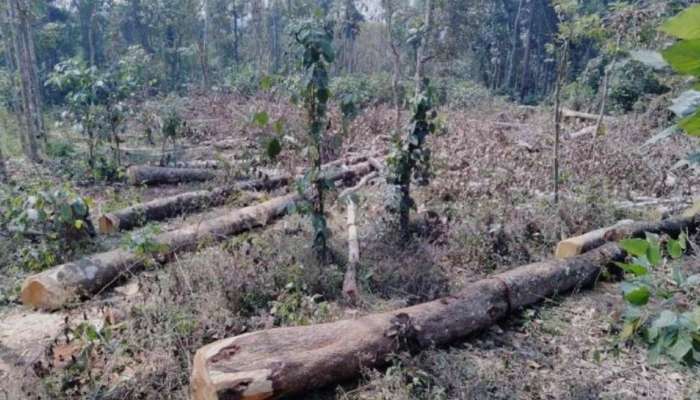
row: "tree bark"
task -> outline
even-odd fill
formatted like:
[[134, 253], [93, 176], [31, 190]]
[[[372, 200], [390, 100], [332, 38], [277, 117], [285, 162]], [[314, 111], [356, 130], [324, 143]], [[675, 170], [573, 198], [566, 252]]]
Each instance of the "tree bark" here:
[[246, 190], [270, 190], [287, 184], [292, 180], [291, 176], [283, 175], [269, 179], [241, 182], [229, 187], [189, 192], [141, 203], [110, 213], [102, 215], [98, 220], [99, 232], [103, 234], [107, 234], [142, 226], [149, 222], [159, 221], [211, 207], [223, 205], [234, 192]]
[[9, 177], [7, 172], [4, 153], [2, 152], [2, 148], [0, 148], [0, 183], [5, 183], [8, 181]]
[[129, 183], [133, 185], [145, 185], [174, 184], [188, 182], [198, 182], [211, 180], [223, 175], [210, 169], [198, 168], [180, 168], [162, 167], [141, 165], [127, 168], [126, 175]]
[[21, 0], [7, 0], [15, 61], [15, 65], [20, 78], [19, 90], [21, 97], [21, 125], [24, 132], [23, 149], [26, 156], [33, 162], [40, 162], [39, 143], [43, 135], [43, 127], [38, 89], [38, 80], [36, 76], [36, 66], [32, 64], [35, 61], [32, 36], [30, 29], [30, 13], [26, 4]]
[[194, 400], [234, 399], [247, 400], [274, 399], [289, 395], [300, 394], [328, 385], [357, 377], [363, 369], [385, 365], [390, 354], [402, 351], [414, 351], [448, 344], [488, 327], [515, 310], [537, 303], [551, 296], [569, 292], [594, 283], [604, 266], [614, 260], [621, 260], [625, 254], [617, 245], [611, 243], [594, 251], [566, 260], [552, 260], [525, 266], [473, 283], [457, 294], [431, 302], [380, 314], [373, 314], [357, 319], [310, 326], [279, 328], [246, 334], [218, 341], [199, 349], [195, 355], [191, 377], [192, 396]]
[[359, 252], [359, 243], [356, 222], [356, 208], [354, 200], [348, 196], [347, 208], [348, 242], [348, 262], [343, 284], [343, 292], [349, 302], [353, 304], [356, 303], [359, 293], [357, 282], [357, 269], [359, 262], [360, 253]]
[[[150, 258], [136, 251], [125, 249], [115, 249], [51, 268], [41, 273], [28, 277], [23, 284], [20, 297], [25, 305], [45, 309], [57, 309], [69, 303], [99, 292], [146, 265]], [[290, 208], [304, 198], [299, 194], [289, 194], [260, 204], [239, 209], [223, 217], [186, 226], [176, 230], [155, 236], [152, 242], [166, 246], [164, 250], [156, 255], [159, 259], [167, 259], [176, 253], [196, 248], [199, 244], [222, 240], [233, 235], [266, 225], [277, 218], [286, 214]], [[323, 179], [334, 181], [349, 179], [371, 173], [372, 167], [370, 163], [366, 162], [352, 166], [337, 169], [323, 173]]]

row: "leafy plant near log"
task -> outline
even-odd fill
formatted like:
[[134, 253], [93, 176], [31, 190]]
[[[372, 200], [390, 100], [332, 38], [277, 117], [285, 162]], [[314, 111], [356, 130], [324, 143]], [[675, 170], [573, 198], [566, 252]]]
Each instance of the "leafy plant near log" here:
[[32, 271], [40, 271], [66, 260], [86, 246], [95, 232], [89, 217], [89, 199], [82, 197], [66, 187], [56, 189], [47, 184], [41, 184], [27, 188], [4, 188], [0, 195], [0, 226], [15, 243], [16, 253], [14, 258], [19, 266]]
[[309, 149], [309, 154], [312, 161], [312, 166], [305, 176], [300, 186], [300, 191], [305, 191], [308, 186], [313, 185], [316, 192], [311, 209], [312, 221], [314, 233], [313, 246], [320, 260], [325, 260], [327, 251], [327, 241], [329, 234], [324, 209], [324, 193], [329, 187], [328, 183], [320, 177], [322, 161], [324, 133], [326, 129], [326, 123], [327, 103], [330, 97], [328, 69], [335, 59], [335, 54], [332, 46], [333, 32], [329, 25], [322, 26], [318, 21], [310, 21], [302, 24], [295, 34], [296, 41], [304, 48], [302, 60], [304, 76], [302, 83], [302, 96], [307, 113], [308, 131], [311, 142]]
[[663, 242], [658, 235], [647, 234], [646, 239], [629, 239], [619, 242], [629, 255], [629, 262], [616, 264], [624, 270], [628, 278], [622, 285], [623, 294], [627, 305], [624, 315], [624, 323], [620, 338], [625, 341], [638, 336], [650, 346], [649, 357], [652, 362], [657, 362], [662, 355], [669, 356], [679, 362], [688, 363], [700, 363], [700, 308], [698, 304], [700, 291], [700, 274], [685, 276], [680, 260], [687, 246], [686, 234], [682, 234], [677, 240], [669, 239]]

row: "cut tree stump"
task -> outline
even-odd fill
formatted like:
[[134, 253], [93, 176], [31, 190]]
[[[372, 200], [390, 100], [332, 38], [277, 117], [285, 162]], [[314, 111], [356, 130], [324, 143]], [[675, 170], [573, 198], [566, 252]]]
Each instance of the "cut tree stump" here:
[[[131, 272], [146, 265], [151, 258], [138, 252], [120, 248], [57, 266], [29, 277], [24, 281], [20, 295], [21, 300], [25, 305], [45, 309], [57, 309], [71, 302], [98, 292], [112, 285]], [[236, 234], [266, 225], [271, 221], [286, 214], [291, 207], [303, 197], [298, 194], [291, 194], [275, 198], [260, 204], [239, 209], [219, 218], [189, 225], [176, 230], [155, 236], [152, 241], [168, 248], [155, 256], [160, 259], [167, 259], [177, 252], [196, 248], [199, 244], [222, 240]], [[323, 179], [334, 181], [350, 179], [370, 173], [372, 169], [371, 163], [365, 162], [356, 165], [333, 169], [323, 173]]]
[[615, 244], [611, 243], [586, 254], [566, 260], [554, 260], [525, 266], [473, 283], [455, 295], [391, 312], [370, 315], [356, 319], [318, 325], [280, 328], [250, 333], [218, 341], [201, 348], [195, 354], [190, 382], [193, 400], [237, 399], [244, 400], [276, 399], [288, 395], [301, 394], [328, 385], [357, 377], [364, 368], [378, 367], [387, 364], [389, 355], [402, 351], [413, 351], [448, 344], [490, 326], [514, 310], [539, 302], [546, 298], [592, 284], [598, 277], [602, 268], [611, 261], [623, 259], [623, 251]]
[[127, 169], [126, 174], [128, 182], [133, 185], [146, 185], [173, 184], [191, 182], [199, 182], [211, 180], [222, 175], [215, 170], [200, 168], [185, 168], [163, 167], [140, 165], [138, 166], [132, 166]]
[[141, 203], [110, 213], [102, 215], [98, 220], [98, 228], [100, 233], [107, 234], [142, 226], [151, 221], [159, 221], [187, 213], [197, 211], [205, 208], [223, 205], [233, 193], [246, 190], [271, 190], [288, 184], [293, 178], [288, 175], [280, 175], [268, 179], [239, 182], [229, 187], [189, 192]]
[[[289, 395], [300, 394], [328, 385], [357, 377], [364, 368], [386, 365], [391, 354], [402, 351], [414, 351], [448, 344], [490, 326], [515, 310], [538, 303], [547, 298], [589, 286], [595, 282], [605, 267], [624, 258], [625, 252], [615, 243], [608, 243], [580, 255], [566, 259], [554, 259], [517, 268], [471, 284], [455, 295], [391, 312], [370, 315], [356, 319], [317, 325], [279, 328], [250, 333], [217, 341], [201, 348], [195, 354], [190, 381], [193, 400], [233, 399], [246, 400], [274, 399]], [[635, 223], [623, 225], [626, 233], [636, 233], [639, 228], [654, 232], [675, 235], [699, 220], [695, 217], [662, 221], [657, 223]]]

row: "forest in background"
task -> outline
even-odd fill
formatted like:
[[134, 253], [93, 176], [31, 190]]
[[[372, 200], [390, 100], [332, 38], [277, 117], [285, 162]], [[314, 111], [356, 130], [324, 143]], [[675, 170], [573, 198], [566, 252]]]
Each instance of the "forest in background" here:
[[700, 260], [697, 256], [700, 178], [700, 4], [687, 0], [0, 0], [0, 380], [0, 397], [75, 399], [262, 399], [292, 395], [321, 400], [494, 399], [692, 399], [700, 395]]

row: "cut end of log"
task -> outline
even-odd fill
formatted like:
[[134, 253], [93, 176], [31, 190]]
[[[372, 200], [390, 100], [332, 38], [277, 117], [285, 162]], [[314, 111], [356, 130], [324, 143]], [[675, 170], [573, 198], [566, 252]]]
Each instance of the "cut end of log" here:
[[562, 241], [558, 243], [555, 252], [555, 258], [560, 260], [572, 257], [581, 254], [583, 246], [583, 242], [580, 237], [575, 237]]
[[20, 298], [23, 304], [30, 307], [48, 310], [52, 310], [60, 308], [64, 304], [65, 304], [70, 296], [62, 290], [57, 288], [53, 288], [45, 284], [40, 279], [29, 277], [21, 289]]
[[236, 372], [218, 371], [213, 364], [220, 358], [232, 357], [231, 352], [238, 348], [233, 342], [238, 338], [236, 337], [215, 342], [203, 347], [196, 352], [193, 364], [191, 378], [192, 400], [214, 400], [223, 399], [258, 400], [270, 399], [274, 397], [274, 391], [272, 383], [272, 371], [265, 369]]
[[618, 240], [615, 234], [616, 229], [634, 222], [631, 220], [623, 220], [610, 227], [603, 228], [578, 236], [564, 240], [558, 243], [555, 252], [555, 258], [561, 260], [576, 256], [601, 245], [608, 241], [613, 241]]
[[111, 214], [106, 214], [101, 216], [98, 220], [98, 228], [100, 234], [110, 234], [119, 231], [119, 219], [115, 216]]

